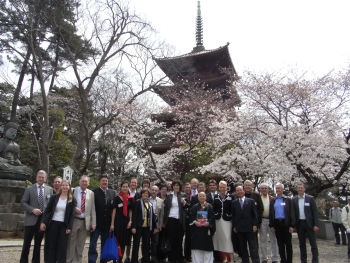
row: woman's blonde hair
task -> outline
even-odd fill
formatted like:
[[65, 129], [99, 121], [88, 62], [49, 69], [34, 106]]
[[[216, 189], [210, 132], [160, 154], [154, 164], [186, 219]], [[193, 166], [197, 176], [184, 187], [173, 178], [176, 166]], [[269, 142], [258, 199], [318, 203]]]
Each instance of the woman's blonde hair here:
[[219, 186], [221, 184], [222, 185], [226, 185], [227, 187], [227, 182], [222, 180], [222, 181], [219, 182]]
[[[71, 188], [71, 184], [69, 180], [62, 180], [62, 184], [60, 185], [63, 185], [63, 183], [67, 183], [69, 185], [69, 189], [67, 195], [67, 202], [69, 202], [67, 203], [72, 202], [73, 198], [73, 194]], [[62, 191], [60, 187], [58, 194], [61, 195]]]

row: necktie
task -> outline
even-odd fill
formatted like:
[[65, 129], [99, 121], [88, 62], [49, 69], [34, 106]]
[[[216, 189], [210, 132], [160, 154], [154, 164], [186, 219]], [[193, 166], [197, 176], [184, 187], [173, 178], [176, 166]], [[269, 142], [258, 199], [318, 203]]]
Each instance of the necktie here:
[[85, 211], [85, 192], [80, 193], [82, 194], [81, 197], [81, 212], [84, 213]]
[[44, 208], [44, 204], [43, 191], [42, 186], [39, 186], [39, 207], [42, 212], [43, 212]]
[[240, 205], [243, 210], [243, 201], [244, 200], [240, 199]]

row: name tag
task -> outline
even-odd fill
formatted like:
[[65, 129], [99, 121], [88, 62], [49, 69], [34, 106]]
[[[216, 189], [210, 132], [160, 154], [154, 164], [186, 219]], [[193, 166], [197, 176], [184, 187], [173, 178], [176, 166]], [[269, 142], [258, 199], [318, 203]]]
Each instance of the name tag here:
[[257, 205], [257, 202], [255, 202], [255, 205]]
[[284, 201], [282, 204], [281, 202], [281, 206], [285, 206], [285, 205]]
[[310, 203], [305, 203], [305, 206], [310, 206]]
[[118, 203], [118, 207], [123, 207], [123, 203], [120, 203], [119, 205]]
[[226, 201], [227, 200], [232, 200], [232, 198], [231, 197], [227, 197]]

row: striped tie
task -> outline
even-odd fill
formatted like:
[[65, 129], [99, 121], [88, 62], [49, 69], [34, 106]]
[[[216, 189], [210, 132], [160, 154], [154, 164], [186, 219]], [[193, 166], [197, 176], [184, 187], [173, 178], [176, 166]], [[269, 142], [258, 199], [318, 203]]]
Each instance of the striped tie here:
[[84, 213], [85, 211], [85, 193], [83, 190], [81, 198], [81, 212]]
[[39, 207], [42, 212], [43, 212], [44, 208], [44, 203], [43, 192], [42, 188], [44, 187], [40, 186], [39, 187]]

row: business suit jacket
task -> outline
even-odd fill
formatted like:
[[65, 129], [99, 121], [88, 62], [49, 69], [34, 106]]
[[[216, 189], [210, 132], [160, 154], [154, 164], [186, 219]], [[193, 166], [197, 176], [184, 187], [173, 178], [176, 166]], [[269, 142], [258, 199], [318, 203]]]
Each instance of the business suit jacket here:
[[[183, 225], [183, 228], [185, 231], [186, 227], [186, 217], [184, 209], [189, 208], [190, 208], [190, 203], [188, 197], [185, 193], [178, 193], [177, 195], [179, 210], [179, 218], [181, 223], [182, 221]], [[172, 203], [173, 194], [172, 193], [168, 195], [164, 202], [164, 220], [163, 218], [164, 225], [166, 225], [168, 221], [169, 213], [170, 215], [170, 210]], [[181, 198], [184, 198], [186, 203], [183, 205], [181, 202]]]
[[[96, 225], [96, 220], [95, 201], [94, 192], [89, 189], [86, 189], [85, 204], [85, 223], [86, 229], [89, 231], [91, 229], [91, 225]], [[78, 187], [74, 189], [74, 197], [78, 200], [79, 191], [80, 187]]]
[[[141, 196], [140, 192], [136, 192], [133, 198], [134, 198], [135, 201], [139, 200], [140, 198], [141, 200]], [[129, 194], [131, 197], [131, 193], [129, 189]]]
[[196, 195], [191, 197], [190, 201], [190, 205], [191, 207], [198, 203], [199, 203], [198, 198], [198, 194]]
[[234, 196], [230, 194], [226, 194], [224, 199], [222, 201], [219, 196], [220, 195], [215, 195], [213, 204], [213, 208], [216, 221], [217, 219], [218, 221], [221, 217], [226, 221], [231, 221], [232, 219], [232, 201], [234, 200]]
[[262, 223], [262, 214], [264, 210], [264, 207], [261, 196], [257, 193], [256, 192], [252, 192], [250, 193], [245, 193], [245, 197], [248, 198], [253, 199], [255, 203], [256, 212], [257, 212], [258, 221], [259, 225]]
[[164, 213], [164, 202], [161, 198], [157, 197], [156, 198], [157, 202], [157, 206], [153, 208], [157, 216], [157, 227], [158, 229], [162, 227], [163, 227]]
[[214, 194], [214, 199], [212, 196], [210, 191], [206, 196], [206, 202], [209, 203], [213, 205], [215, 196], [217, 194]]
[[[305, 194], [304, 210], [307, 224], [311, 230], [315, 226], [319, 227], [319, 221], [316, 204], [314, 197], [310, 195]], [[293, 197], [293, 203], [295, 212], [296, 222], [296, 226], [298, 226], [300, 221], [299, 222], [300, 217], [299, 206], [299, 201], [298, 196], [294, 196], [296, 197]]]
[[[25, 189], [25, 191], [21, 201], [21, 204], [25, 211], [25, 217], [24, 226], [33, 226], [37, 223], [38, 217], [31, 212], [35, 209], [39, 209], [38, 193], [37, 184], [38, 183], [36, 183], [31, 186]], [[44, 196], [44, 211], [47, 206], [49, 199], [53, 194], [53, 189], [49, 186], [45, 184], [44, 187], [43, 198]]]
[[[281, 201], [285, 204], [284, 206], [285, 222], [285, 226], [294, 227], [295, 227], [296, 218], [295, 217], [295, 212], [293, 202], [291, 198], [283, 196], [283, 201]], [[275, 227], [275, 210], [274, 205], [276, 201], [276, 197], [275, 197], [270, 201], [269, 212], [269, 227]]]
[[[44, 212], [41, 222], [45, 224], [47, 229], [49, 228], [51, 222], [54, 215], [55, 210], [60, 197], [60, 196], [61, 195], [57, 194], [56, 195], [52, 195], [49, 200], [49, 202]], [[73, 196], [73, 200], [68, 203], [67, 201], [64, 219], [64, 223], [67, 229], [72, 229], [73, 222], [74, 218], [76, 204], [76, 200]]]
[[254, 200], [253, 200], [249, 198], [245, 198], [244, 203], [242, 209], [240, 204], [239, 199], [235, 199], [232, 203], [232, 227], [235, 228], [237, 233], [242, 232], [253, 232], [253, 226], [259, 227], [258, 226], [258, 219], [256, 211], [255, 204]]
[[[136, 202], [133, 209], [132, 224], [132, 226], [130, 227], [135, 228], [142, 227], [142, 226], [144, 222], [144, 204], [142, 199], [141, 199], [137, 201]], [[149, 227], [152, 231], [157, 228], [156, 219], [155, 215], [153, 210], [154, 208], [151, 202], [148, 202], [150, 210], [150, 225]]]
[[112, 206], [114, 198], [116, 194], [114, 190], [108, 189], [107, 188], [106, 195], [105, 195], [103, 191], [100, 187], [97, 188], [93, 190], [94, 194], [95, 201], [96, 219], [96, 227], [99, 228], [108, 228], [109, 230], [111, 223], [111, 217], [113, 206]]

